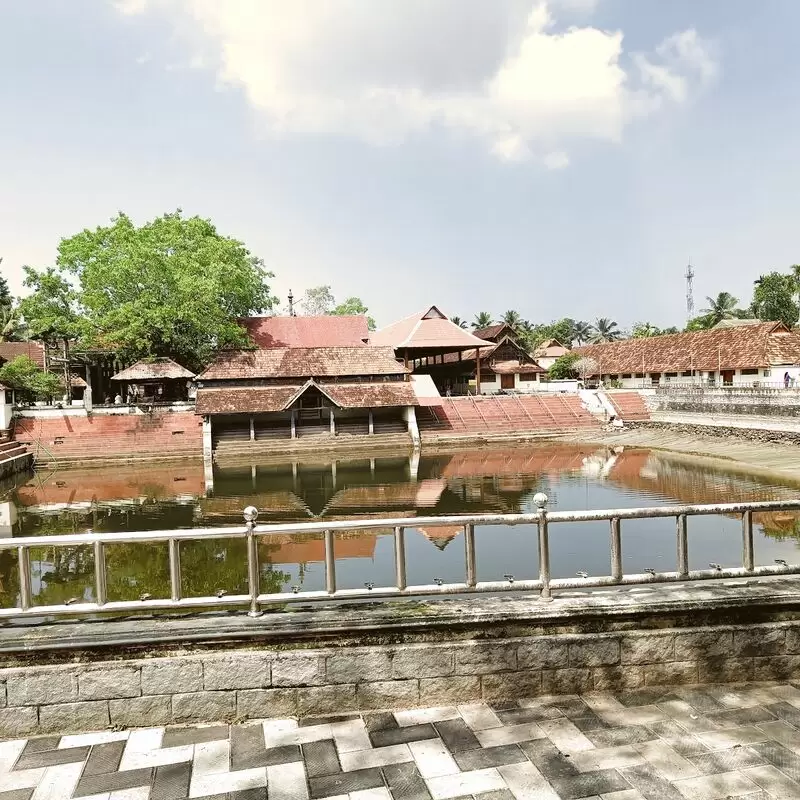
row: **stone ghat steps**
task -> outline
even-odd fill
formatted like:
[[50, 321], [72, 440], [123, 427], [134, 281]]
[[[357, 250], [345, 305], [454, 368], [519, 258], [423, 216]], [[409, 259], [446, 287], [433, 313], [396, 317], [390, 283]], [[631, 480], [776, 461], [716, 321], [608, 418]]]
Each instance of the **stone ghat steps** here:
[[469, 398], [443, 398], [440, 405], [420, 407], [417, 411], [418, 422], [421, 432], [440, 433], [483, 433], [487, 432], [506, 433], [584, 428], [597, 428], [599, 424], [597, 419], [584, 408], [577, 396], [557, 395], [543, 397], [538, 395], [520, 396], [505, 396]]
[[16, 421], [15, 437], [18, 444], [28, 445], [45, 460], [49, 460], [48, 451], [53, 457], [88, 458], [128, 457], [146, 454], [162, 455], [196, 454], [202, 452], [202, 428], [200, 418], [190, 412], [149, 415], [94, 416], [90, 417], [66, 416], [43, 419], [20, 418]]
[[625, 393], [607, 392], [606, 396], [622, 420], [630, 422], [637, 421], [646, 421], [651, 419], [650, 413], [642, 396], [636, 392]]

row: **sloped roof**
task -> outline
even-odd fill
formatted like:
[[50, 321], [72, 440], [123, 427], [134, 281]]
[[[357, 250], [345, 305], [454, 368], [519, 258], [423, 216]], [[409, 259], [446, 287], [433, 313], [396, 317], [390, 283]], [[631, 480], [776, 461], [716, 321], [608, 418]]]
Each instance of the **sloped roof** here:
[[722, 329], [746, 326], [753, 325], [762, 324], [762, 321], [757, 319], [737, 319], [723, 319], [715, 325], [713, 329]]
[[412, 315], [370, 334], [370, 345], [387, 346], [396, 349], [403, 348], [416, 349], [462, 349], [488, 346], [486, 342], [450, 321], [435, 305], [426, 310]]
[[254, 344], [260, 348], [300, 348], [346, 346], [350, 347], [365, 346], [369, 335], [367, 317], [363, 315], [287, 316], [253, 317], [240, 319], [238, 323], [245, 327]]
[[411, 384], [404, 381], [351, 384], [318, 384], [312, 380], [304, 384], [266, 387], [235, 387], [201, 388], [197, 391], [195, 412], [202, 415], [279, 412], [287, 409], [309, 388], [315, 388], [324, 394], [332, 403], [341, 408], [367, 408], [412, 406], [419, 404]]
[[549, 339], [539, 345], [534, 352], [534, 357], [558, 357], [568, 352], [570, 349], [555, 339]]
[[397, 361], [391, 348], [385, 347], [354, 347], [274, 348], [251, 351], [232, 351], [220, 353], [199, 377], [200, 381], [275, 378], [300, 378], [375, 375], [397, 375], [407, 373], [406, 368]]
[[519, 361], [513, 360], [495, 362], [489, 365], [489, 369], [493, 372], [499, 374], [512, 374], [543, 373], [547, 371], [535, 363], [524, 363], [520, 364]]
[[158, 358], [151, 360], [141, 360], [111, 377], [115, 381], [149, 381], [175, 379], [189, 380], [195, 377], [193, 373], [176, 362], [168, 358]]
[[774, 364], [789, 364], [800, 363], [800, 333], [792, 332], [780, 322], [767, 322], [761, 324], [625, 340], [579, 347], [573, 350], [598, 362], [598, 371], [604, 374], [623, 374], [647, 372], [674, 372], [696, 370], [712, 371], [731, 369], [767, 367]]
[[27, 356], [32, 360], [40, 367], [44, 368], [44, 347], [40, 342], [34, 341], [25, 341], [21, 342], [0, 342], [0, 361], [11, 361], [20, 356]]
[[514, 331], [507, 323], [499, 323], [497, 324], [473, 330], [473, 334], [477, 337], [484, 340], [491, 340], [496, 341], [498, 337], [502, 334], [505, 336], [509, 335], [513, 336]]
[[[527, 372], [541, 370], [534, 360], [518, 343], [513, 337], [506, 335], [496, 342], [487, 342], [487, 346], [480, 350], [482, 366], [486, 364], [494, 358], [496, 353], [503, 345], [507, 345], [513, 348], [519, 355], [519, 360], [533, 369], [520, 370]], [[443, 363], [459, 363], [458, 353], [445, 353], [442, 358]], [[474, 361], [476, 357], [477, 349], [464, 352], [460, 360], [464, 362]], [[493, 369], [493, 365], [489, 364], [489, 367]]]

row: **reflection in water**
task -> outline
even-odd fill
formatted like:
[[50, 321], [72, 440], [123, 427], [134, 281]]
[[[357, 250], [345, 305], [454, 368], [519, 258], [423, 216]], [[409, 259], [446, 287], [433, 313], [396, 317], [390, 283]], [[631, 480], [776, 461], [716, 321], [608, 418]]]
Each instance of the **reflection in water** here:
[[[553, 509], [566, 510], [685, 503], [707, 503], [796, 498], [796, 488], [643, 450], [613, 451], [586, 446], [547, 444], [535, 447], [490, 449], [424, 456], [412, 462], [405, 457], [309, 462], [266, 463], [215, 468], [213, 496], [206, 496], [202, 464], [138, 466], [99, 470], [68, 470], [0, 488], [0, 536], [184, 528], [241, 523], [243, 506], [254, 504], [261, 510], [260, 522], [533, 512], [533, 494], [546, 491]], [[324, 543], [321, 536], [278, 535], [261, 538], [262, 592], [324, 589]], [[243, 540], [188, 542], [180, 548], [185, 597], [246, 592], [245, 544]], [[31, 552], [33, 589], [38, 605], [92, 598], [94, 562], [91, 547], [37, 549]], [[125, 545], [107, 547], [109, 600], [169, 595], [167, 545]], [[426, 526], [407, 529], [408, 583], [463, 580], [463, 528]], [[341, 588], [392, 583], [394, 569], [391, 530], [336, 534], [337, 578]], [[480, 580], [494, 580], [513, 572], [519, 579], [538, 574], [534, 526], [476, 527], [476, 547]], [[553, 575], [569, 576], [580, 570], [608, 575], [608, 523], [568, 523], [551, 527]], [[666, 519], [623, 524], [624, 571], [675, 569], [674, 521]], [[734, 566], [740, 556], [739, 519], [706, 517], [690, 520], [690, 567], [704, 568], [711, 561]], [[777, 556], [792, 561], [800, 532], [797, 513], [756, 514], [758, 563], [771, 563]], [[0, 605], [16, 605], [19, 582], [16, 553], [0, 550]]]

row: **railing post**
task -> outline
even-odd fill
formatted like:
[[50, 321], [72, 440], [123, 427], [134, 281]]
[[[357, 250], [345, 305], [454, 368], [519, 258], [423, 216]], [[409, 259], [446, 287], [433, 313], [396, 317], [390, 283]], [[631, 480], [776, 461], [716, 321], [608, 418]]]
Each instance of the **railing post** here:
[[475, 587], [477, 582], [476, 560], [475, 549], [475, 537], [474, 524], [470, 523], [465, 525], [465, 548], [466, 570], [466, 584], [470, 587]]
[[18, 547], [18, 559], [20, 590], [20, 609], [25, 610], [30, 608], [32, 604], [31, 591], [30, 563], [29, 550], [25, 547]]
[[687, 518], [686, 514], [679, 514], [677, 517], [677, 546], [678, 574], [681, 579], [688, 579], [689, 570], [688, 547], [687, 524]]
[[248, 573], [248, 583], [250, 599], [250, 609], [247, 616], [257, 617], [264, 613], [260, 610], [258, 599], [260, 592], [260, 573], [258, 555], [257, 540], [255, 534], [256, 521], [258, 516], [258, 511], [254, 506], [249, 506], [243, 511], [247, 529], [247, 551]]
[[95, 541], [94, 547], [95, 585], [95, 597], [97, 605], [104, 605], [107, 601], [107, 575], [106, 570], [105, 547], [102, 541]]
[[171, 598], [173, 602], [179, 601], [182, 596], [180, 553], [180, 540], [169, 539], [169, 559], [171, 592]]
[[394, 534], [395, 566], [397, 588], [402, 591], [406, 589], [407, 583], [405, 545], [405, 536], [403, 527], [394, 527]]
[[742, 565], [746, 571], [754, 571], [754, 551], [753, 532], [752, 511], [748, 510], [742, 513], [742, 530], [743, 544]]
[[623, 577], [621, 539], [621, 524], [620, 519], [616, 517], [612, 517], [610, 521], [611, 537], [611, 564], [612, 578], [616, 583], [620, 583]]
[[336, 575], [335, 552], [335, 536], [334, 532], [330, 530], [324, 531], [325, 553], [326, 583], [326, 591], [330, 594], [335, 594], [336, 590]]
[[537, 507], [538, 518], [538, 541], [539, 571], [541, 586], [540, 600], [544, 602], [552, 601], [550, 586], [550, 567], [548, 526], [546, 505], [548, 501], [547, 495], [543, 493], [536, 493], [533, 499]]

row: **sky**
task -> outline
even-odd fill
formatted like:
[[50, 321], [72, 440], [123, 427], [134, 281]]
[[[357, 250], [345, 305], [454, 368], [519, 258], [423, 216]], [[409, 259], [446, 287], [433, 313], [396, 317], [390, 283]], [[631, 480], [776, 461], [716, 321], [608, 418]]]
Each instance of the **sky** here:
[[511, 307], [536, 324], [566, 316], [589, 320], [608, 316], [624, 327], [641, 320], [664, 326], [685, 322], [685, 264], [695, 266], [695, 306], [724, 289], [748, 303], [757, 274], [800, 262], [796, 222], [800, 216], [800, 53], [796, 45], [800, 4], [792, 0], [378, 0], [0, 0], [0, 267], [15, 292], [22, 292], [21, 267], [53, 264], [59, 239], [107, 223], [119, 210], [142, 222], [176, 208], [211, 219], [222, 233], [242, 240], [274, 272], [273, 289], [281, 297], [327, 283], [338, 299], [358, 294], [381, 326], [435, 303], [447, 314], [469, 319], [484, 309], [497, 317]]

